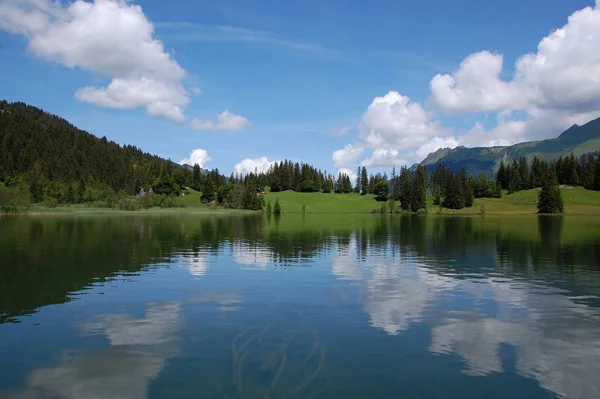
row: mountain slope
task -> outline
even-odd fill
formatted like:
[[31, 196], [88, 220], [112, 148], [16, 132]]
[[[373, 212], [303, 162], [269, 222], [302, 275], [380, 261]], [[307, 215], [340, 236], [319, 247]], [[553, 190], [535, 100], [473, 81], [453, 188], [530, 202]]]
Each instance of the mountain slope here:
[[501, 159], [508, 161], [525, 157], [530, 160], [537, 155], [541, 160], [551, 161], [555, 159], [572, 153], [577, 157], [600, 150], [600, 118], [580, 126], [574, 125], [565, 131], [557, 138], [545, 140], [520, 143], [512, 146], [483, 147], [469, 148], [461, 146], [454, 149], [445, 148], [430, 154], [420, 163], [425, 166], [431, 171], [439, 164], [444, 164], [456, 172], [465, 167], [470, 175], [476, 175], [483, 173], [490, 176], [496, 171]]
[[94, 187], [109, 192], [124, 192], [130, 195], [135, 194], [140, 187], [149, 187], [159, 176], [171, 174], [178, 166], [170, 161], [147, 153], [134, 146], [121, 146], [104, 138], [99, 138], [74, 126], [64, 119], [35, 107], [20, 102], [10, 103], [0, 100], [0, 182], [13, 182], [24, 181], [31, 185], [32, 194], [36, 202], [47, 196], [57, 196], [56, 191], [63, 191], [77, 187], [83, 192], [86, 187]]

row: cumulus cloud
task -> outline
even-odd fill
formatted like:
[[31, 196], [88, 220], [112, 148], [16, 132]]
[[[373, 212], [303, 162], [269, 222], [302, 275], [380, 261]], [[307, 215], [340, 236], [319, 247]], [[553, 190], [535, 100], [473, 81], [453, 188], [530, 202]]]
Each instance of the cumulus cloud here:
[[416, 154], [419, 159], [423, 159], [428, 155], [442, 148], [454, 148], [458, 146], [459, 142], [453, 137], [434, 137], [427, 142], [416, 150]]
[[332, 156], [334, 167], [339, 168], [345, 167], [353, 165], [358, 157], [364, 152], [364, 148], [357, 145], [349, 144], [342, 149], [335, 151]]
[[154, 27], [144, 14], [141, 7], [124, 0], [98, 0], [91, 2], [79, 0], [64, 4], [47, 0], [0, 1], [0, 28], [27, 37], [29, 50], [38, 57], [64, 65], [70, 68], [79, 68], [108, 77], [112, 81], [105, 87], [86, 87], [77, 91], [77, 99], [104, 107], [119, 108], [130, 108], [145, 107], [149, 115], [162, 116], [177, 122], [184, 122], [183, 110], [190, 102], [187, 92], [181, 84], [186, 72], [164, 48], [162, 43], [154, 37]]
[[452, 75], [437, 75], [431, 80], [432, 102], [442, 110], [450, 112], [477, 112], [498, 111], [503, 109], [518, 110], [528, 110], [532, 108], [567, 109], [580, 113], [586, 113], [600, 108], [600, 82], [597, 78], [600, 72], [600, 7], [597, 5], [577, 11], [570, 16], [566, 25], [554, 31], [540, 41], [537, 47], [537, 52], [524, 55], [517, 60], [515, 67], [515, 73], [511, 80], [503, 81], [500, 76], [503, 65], [502, 55], [485, 51], [473, 54], [466, 58]]
[[361, 166], [369, 167], [372, 166], [402, 166], [407, 165], [408, 161], [403, 157], [397, 149], [387, 149], [377, 149], [372, 152], [371, 156], [367, 158], [361, 162]]
[[498, 120], [495, 126], [486, 127], [477, 122], [468, 132], [454, 135], [440, 125], [421, 103], [415, 102], [393, 90], [384, 96], [375, 98], [362, 117], [359, 127], [359, 146], [374, 150], [361, 163], [367, 166], [390, 166], [422, 159], [435, 150], [446, 147], [510, 145], [527, 140], [537, 140], [553, 137], [575, 123], [582, 124], [600, 116], [600, 42], [600, 6], [597, 1], [595, 6], [582, 9], [573, 13], [563, 27], [552, 32], [540, 41], [535, 52], [521, 56], [516, 62], [513, 77], [503, 78], [504, 60], [502, 54], [485, 51], [476, 52], [465, 58], [454, 73], [436, 75], [430, 82], [431, 94], [427, 102], [431, 110], [448, 114], [489, 113]]
[[195, 130], [203, 130], [222, 131], [237, 132], [251, 125], [250, 121], [240, 115], [236, 115], [226, 110], [217, 116], [217, 121], [194, 119], [190, 122], [190, 127]]
[[201, 167], [204, 167], [206, 163], [212, 160], [207, 151], [203, 149], [199, 148], [193, 150], [188, 158], [182, 159], [179, 163], [182, 165], [186, 164], [194, 166], [193, 165], [197, 164]]
[[396, 166], [410, 164], [426, 148], [431, 148], [437, 145], [455, 145], [455, 139], [449, 136], [450, 131], [431, 118], [421, 103], [411, 101], [410, 98], [395, 91], [390, 91], [385, 95], [374, 99], [361, 118], [359, 126], [359, 142], [355, 144], [349, 144], [342, 149], [334, 152], [332, 157], [335, 167], [350, 166], [360, 157], [366, 148], [371, 149], [371, 154], [361, 161], [362, 166]]
[[234, 167], [234, 172], [240, 174], [245, 175], [257, 171], [258, 173], [265, 172], [274, 164], [280, 161], [269, 161], [267, 157], [264, 156], [256, 159], [248, 158], [244, 159], [238, 163]]
[[[598, 5], [574, 12], [568, 19], [567, 24], [551, 33], [539, 42], [536, 52], [524, 55], [516, 62], [514, 76], [509, 80], [501, 80], [503, 60], [501, 55], [484, 52], [475, 53], [466, 58], [452, 75], [438, 75], [432, 78], [430, 103], [439, 110], [451, 113], [478, 112], [499, 112], [498, 125], [488, 130], [477, 124], [459, 140], [462, 144], [472, 146], [507, 145], [526, 140], [541, 139], [551, 137], [575, 123], [581, 124], [600, 116], [600, 64], [600, 9]], [[511, 119], [501, 116], [505, 112], [522, 111], [525, 117]]]
[[500, 79], [503, 63], [503, 56], [499, 54], [493, 54], [487, 51], [472, 54], [462, 61], [458, 70], [453, 75], [439, 74], [434, 77], [430, 83], [432, 95], [431, 100], [435, 107], [442, 110], [452, 112], [482, 112], [505, 109], [523, 109], [528, 106], [530, 99], [525, 95], [521, 82], [505, 82]]

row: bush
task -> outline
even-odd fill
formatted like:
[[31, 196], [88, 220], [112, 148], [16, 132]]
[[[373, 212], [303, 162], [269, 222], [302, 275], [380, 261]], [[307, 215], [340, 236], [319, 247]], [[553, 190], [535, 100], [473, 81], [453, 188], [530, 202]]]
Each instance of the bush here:
[[279, 200], [277, 197], [274, 207], [274, 213], [277, 215], [281, 214], [282, 209], [281, 208], [279, 201]]
[[121, 210], [128, 211], [138, 211], [141, 209], [141, 205], [139, 200], [135, 198], [131, 197], [127, 197], [129, 198], [124, 198], [118, 201], [117, 208]]
[[0, 212], [15, 212], [29, 207], [31, 202], [29, 188], [26, 184], [20, 184], [16, 186], [6, 187], [2, 184], [0, 184]]
[[44, 206], [48, 208], [56, 208], [58, 205], [58, 201], [56, 198], [52, 197], [46, 197], [43, 202]]

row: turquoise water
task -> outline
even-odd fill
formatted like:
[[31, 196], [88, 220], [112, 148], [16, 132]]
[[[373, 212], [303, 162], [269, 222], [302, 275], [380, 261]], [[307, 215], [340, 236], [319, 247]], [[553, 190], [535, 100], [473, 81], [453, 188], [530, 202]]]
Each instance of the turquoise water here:
[[542, 398], [547, 397], [600, 398], [600, 220], [571, 218], [483, 218], [284, 215], [279, 219], [256, 216], [96, 216], [0, 218], [0, 397], [24, 398], [426, 398]]

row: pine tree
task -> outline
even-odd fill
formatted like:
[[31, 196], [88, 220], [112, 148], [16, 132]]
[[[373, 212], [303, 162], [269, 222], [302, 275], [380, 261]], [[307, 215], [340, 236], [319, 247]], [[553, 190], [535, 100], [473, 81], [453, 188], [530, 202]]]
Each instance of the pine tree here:
[[217, 192], [217, 188], [212, 178], [213, 177], [209, 175], [207, 178], [203, 189], [201, 198], [203, 202], [208, 203], [213, 202], [216, 198]]
[[582, 168], [582, 174], [580, 183], [587, 189], [593, 189], [594, 183], [594, 177], [596, 169], [596, 161], [593, 156], [589, 156], [583, 163]]
[[375, 198], [378, 201], [387, 201], [389, 193], [389, 186], [386, 180], [381, 180], [376, 183], [374, 190]]
[[399, 197], [401, 208], [406, 211], [411, 210], [412, 185], [412, 180], [410, 172], [407, 167], [402, 167], [401, 170], [399, 179], [400, 199]]
[[555, 173], [551, 170], [548, 170], [543, 177], [538, 199], [538, 213], [563, 213], [563, 203], [560, 191]]
[[596, 160], [595, 170], [593, 184], [593, 189], [597, 191], [600, 191], [600, 153]]
[[504, 162], [504, 160], [501, 160], [496, 179], [499, 184], [500, 184], [502, 189], [508, 189], [509, 179], [509, 174], [507, 170], [507, 168]]
[[413, 212], [417, 212], [422, 209], [426, 209], [426, 170], [425, 166], [418, 165], [414, 178], [412, 182], [411, 205], [411, 209]]
[[282, 209], [281, 208], [278, 197], [275, 202], [274, 208], [273, 210], [274, 214], [278, 215], [281, 214]]
[[369, 179], [366, 167], [363, 166], [361, 170], [360, 177], [361, 184], [360, 185], [361, 191], [361, 195], [366, 195], [369, 191]]
[[465, 207], [472, 207], [474, 199], [473, 198], [473, 193], [471, 185], [469, 184], [469, 180], [468, 175], [465, 168], [462, 169], [458, 177], [459, 187], [460, 196], [462, 197], [462, 202]]

